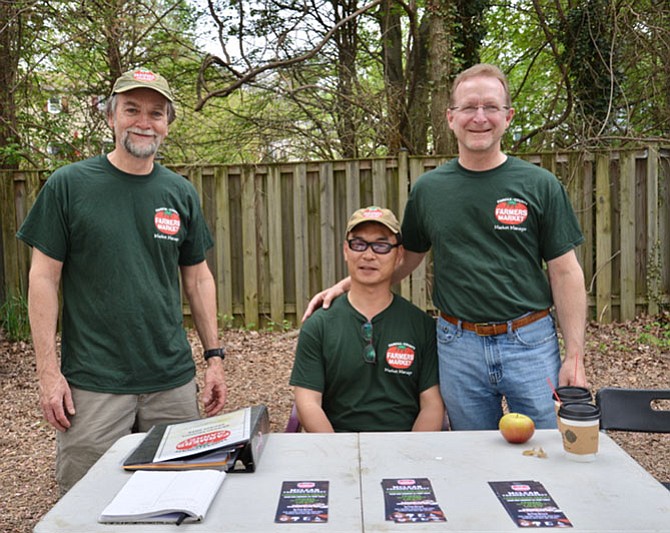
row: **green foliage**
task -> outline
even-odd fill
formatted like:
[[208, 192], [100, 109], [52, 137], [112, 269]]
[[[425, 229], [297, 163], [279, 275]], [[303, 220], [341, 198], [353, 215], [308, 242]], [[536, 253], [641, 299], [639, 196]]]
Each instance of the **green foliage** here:
[[645, 331], [640, 334], [637, 341], [641, 344], [660, 347], [666, 349], [670, 349], [670, 313], [665, 313], [659, 317], [659, 319], [644, 327]]
[[30, 340], [31, 334], [29, 321], [27, 300], [25, 296], [17, 295], [9, 297], [0, 308], [0, 326], [4, 332], [7, 339], [11, 341], [26, 341]]
[[612, 102], [617, 98], [619, 84], [623, 81], [619, 76], [618, 83], [611, 83], [618, 73], [612, 69], [617, 65], [616, 49], [612, 45], [612, 20], [609, 3], [604, 0], [582, 0], [578, 5], [568, 11], [566, 19], [560, 24], [558, 33], [564, 48], [561, 58], [569, 68], [578, 111], [585, 121], [593, 121], [593, 128], [601, 129], [610, 114]]
[[455, 36], [455, 55], [462, 67], [464, 69], [480, 62], [480, 50], [482, 42], [487, 33], [487, 29], [485, 21], [485, 14], [492, 4], [491, 0], [458, 0], [455, 2], [456, 14], [456, 23], [454, 28]]
[[271, 320], [267, 323], [265, 330], [269, 332], [279, 332], [277, 331], [285, 332], [290, 331], [293, 327], [292, 322], [285, 319], [280, 324], [275, 322]]
[[[45, 1], [0, 3], [0, 23], [14, 39], [0, 55], [4, 68], [17, 71], [4, 76], [3, 108], [15, 112], [0, 116], [0, 121], [11, 126], [3, 138], [0, 160], [29, 167], [53, 167], [109, 150], [112, 137], [99, 104], [108, 95], [114, 78], [129, 67], [146, 66], [166, 75], [177, 95], [177, 117], [160, 153], [167, 163], [239, 163], [386, 155], [394, 127], [402, 137], [402, 146], [430, 147], [423, 116], [413, 111], [431, 107], [415, 87], [447, 83], [450, 75], [428, 80], [431, 69], [419, 55], [434, 45], [427, 37], [432, 15], [439, 11], [451, 45], [442, 55], [451, 75], [480, 60], [499, 64], [510, 78], [516, 115], [504, 143], [505, 149], [537, 151], [585, 144], [599, 146], [670, 138], [670, 101], [668, 65], [670, 61], [670, 5], [653, 0], [577, 0], [563, 3], [545, 0], [426, 2], [387, 2], [343, 26], [318, 52], [297, 63], [292, 59], [308, 54], [338, 22], [361, 6], [354, 3], [315, 0], [307, 10], [301, 0], [242, 2], [238, 0], [121, 0], [113, 2]], [[400, 40], [393, 42], [401, 72], [392, 85], [382, 62], [380, 18], [385, 9], [399, 19]], [[200, 46], [204, 26], [220, 29], [220, 42], [230, 47], [212, 67], [199, 72], [205, 53]], [[200, 97], [227, 87], [266, 64], [283, 62], [282, 66], [260, 71], [223, 98], [212, 98], [196, 113]], [[63, 96], [68, 112], [46, 112], [48, 98]]]
[[233, 316], [226, 314], [223, 315], [219, 315], [218, 318], [219, 323], [222, 324], [224, 330], [228, 329], [232, 329], [234, 326], [235, 320]]

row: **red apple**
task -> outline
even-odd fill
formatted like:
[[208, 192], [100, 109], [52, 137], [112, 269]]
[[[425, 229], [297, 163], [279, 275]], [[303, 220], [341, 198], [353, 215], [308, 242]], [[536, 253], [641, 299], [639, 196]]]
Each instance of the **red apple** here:
[[501, 418], [499, 422], [499, 428], [503, 436], [508, 442], [517, 444], [526, 442], [534, 435], [535, 427], [533, 420], [528, 416], [518, 413], [508, 413]]

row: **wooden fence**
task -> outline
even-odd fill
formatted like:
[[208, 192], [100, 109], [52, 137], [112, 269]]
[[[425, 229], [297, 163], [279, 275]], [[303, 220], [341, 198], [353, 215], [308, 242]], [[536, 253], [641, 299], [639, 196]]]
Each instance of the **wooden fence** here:
[[[400, 217], [410, 188], [420, 175], [449, 159], [445, 157], [411, 157], [402, 152], [397, 158], [223, 166], [171, 166], [194, 183], [201, 197], [205, 214], [216, 243], [208, 258], [218, 286], [218, 307], [222, 324], [241, 324], [252, 327], [297, 325], [311, 296], [346, 275], [342, 254], [345, 225], [350, 213], [361, 206], [374, 204], [391, 207]], [[577, 249], [585, 273], [591, 318], [606, 322], [630, 319], [641, 313], [655, 314], [670, 301], [670, 147], [649, 146], [642, 149], [595, 152], [563, 152], [522, 155], [527, 160], [553, 171], [567, 187], [587, 241]], [[15, 239], [16, 232], [48, 174], [43, 171], [0, 173], [0, 250], [5, 295], [26, 292], [30, 248]], [[424, 309], [431, 310], [431, 261], [427, 261], [397, 288], [399, 292]]]

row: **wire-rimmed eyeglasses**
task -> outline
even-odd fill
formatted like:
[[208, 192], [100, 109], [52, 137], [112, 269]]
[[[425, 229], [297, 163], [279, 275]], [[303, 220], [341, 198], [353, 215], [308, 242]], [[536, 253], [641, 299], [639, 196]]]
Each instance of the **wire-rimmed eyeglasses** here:
[[363, 360], [367, 363], [372, 364], [376, 364], [376, 351], [372, 343], [373, 331], [372, 322], [368, 321], [362, 324], [361, 331], [362, 336], [366, 344], [363, 351]]
[[449, 108], [452, 111], [456, 111], [461, 113], [467, 116], [474, 116], [480, 108], [486, 116], [492, 116], [504, 111], [510, 110], [510, 106], [501, 106], [490, 104], [486, 105], [476, 105], [478, 106], [471, 105], [457, 106], [453, 106]]
[[381, 241], [369, 242], [359, 238], [352, 238], [347, 241], [350, 249], [356, 252], [363, 252], [368, 249], [368, 247], [372, 248], [374, 253], [383, 255], [390, 253], [392, 249], [399, 246], [399, 243], [394, 244], [387, 242]]

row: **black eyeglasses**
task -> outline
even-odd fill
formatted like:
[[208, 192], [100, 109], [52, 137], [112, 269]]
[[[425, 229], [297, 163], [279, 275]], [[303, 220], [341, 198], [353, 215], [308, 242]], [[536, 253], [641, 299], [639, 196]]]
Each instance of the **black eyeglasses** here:
[[395, 244], [381, 241], [369, 242], [359, 238], [354, 238], [347, 241], [350, 249], [356, 252], [363, 252], [371, 247], [374, 253], [384, 255], [390, 253], [392, 249], [400, 245], [399, 243]]
[[366, 344], [363, 351], [363, 358], [366, 363], [372, 364], [376, 364], [376, 352], [372, 342], [373, 327], [371, 322], [369, 321], [362, 325], [361, 330], [362, 336]]

